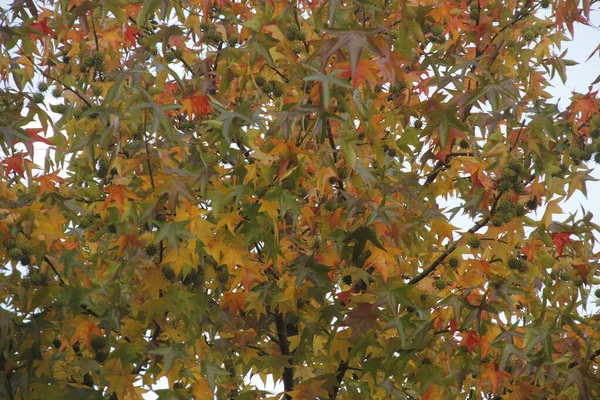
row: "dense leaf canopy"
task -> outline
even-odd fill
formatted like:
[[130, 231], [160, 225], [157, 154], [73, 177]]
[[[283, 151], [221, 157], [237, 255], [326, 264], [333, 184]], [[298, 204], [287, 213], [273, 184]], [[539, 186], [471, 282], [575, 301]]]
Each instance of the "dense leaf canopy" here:
[[[566, 79], [566, 69], [576, 62], [565, 58], [564, 43], [572, 36], [575, 24], [588, 24], [593, 1], [577, 0], [302, 0], [294, 3], [275, 0], [17, 0], [0, 14], [0, 260], [0, 398], [139, 399], [162, 377], [169, 388], [153, 390], [161, 399], [258, 398], [327, 399], [600, 399], [600, 319], [588, 311], [600, 278], [594, 248], [598, 227], [587, 211], [562, 216], [561, 204], [586, 188], [593, 162], [600, 162], [600, 120], [597, 78], [586, 93], [575, 93], [563, 111], [548, 92], [550, 78]], [[270, 393], [255, 383], [270, 376], [278, 383]]]

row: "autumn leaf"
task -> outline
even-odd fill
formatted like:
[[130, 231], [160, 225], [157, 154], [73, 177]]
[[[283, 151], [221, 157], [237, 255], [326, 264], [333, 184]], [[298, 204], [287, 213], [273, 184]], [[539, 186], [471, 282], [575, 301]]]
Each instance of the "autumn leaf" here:
[[563, 252], [563, 249], [566, 244], [571, 243], [571, 241], [570, 237], [572, 234], [572, 232], [559, 232], [557, 233], [553, 233], [551, 234], [552, 240], [553, 243], [559, 256], [562, 256]]

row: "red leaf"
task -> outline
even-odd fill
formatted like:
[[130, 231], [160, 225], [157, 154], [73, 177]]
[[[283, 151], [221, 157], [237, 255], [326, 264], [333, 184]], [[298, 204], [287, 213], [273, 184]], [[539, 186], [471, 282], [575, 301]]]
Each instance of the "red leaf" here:
[[481, 338], [477, 332], [475, 331], [467, 331], [460, 344], [466, 346], [468, 349], [470, 353], [475, 346], [479, 346], [481, 343]]
[[137, 36], [141, 35], [140, 31], [127, 25], [126, 24], [124, 31], [124, 39], [125, 44], [128, 44], [132, 46], [136, 44], [136, 36]]
[[38, 133], [43, 132], [46, 130], [43, 128], [24, 128], [25, 132], [30, 136], [31, 140], [30, 142], [40, 142], [44, 143], [48, 145], [52, 145], [52, 143], [45, 138], [38, 135]]
[[54, 36], [55, 32], [47, 26], [47, 16], [46, 18], [42, 18], [37, 21], [33, 23], [29, 26], [31, 30], [39, 32], [40, 33], [29, 33], [28, 35], [31, 40], [38, 38], [41, 42], [44, 36]]
[[208, 101], [208, 96], [199, 94], [201, 92], [196, 92], [190, 96], [183, 98], [181, 101], [182, 104], [189, 117], [196, 116], [206, 117], [212, 110], [212, 107]]
[[561, 232], [559, 233], [552, 233], [551, 235], [552, 241], [557, 250], [559, 256], [562, 256], [563, 251], [563, 247], [567, 244], [571, 242], [570, 238], [569, 238], [572, 233], [573, 232]]
[[457, 330], [457, 322], [455, 318], [452, 318], [450, 321], [450, 330], [453, 335]]
[[341, 302], [344, 306], [348, 304], [352, 295], [352, 291], [348, 290], [349, 291], [344, 291], [336, 293], [336, 296]]
[[23, 152], [10, 157], [5, 158], [2, 162], [2, 164], [6, 165], [5, 176], [8, 176], [11, 172], [15, 172], [18, 175], [22, 175], [24, 171], [24, 166], [26, 161], [29, 162], [31, 161], [28, 159], [24, 159]]

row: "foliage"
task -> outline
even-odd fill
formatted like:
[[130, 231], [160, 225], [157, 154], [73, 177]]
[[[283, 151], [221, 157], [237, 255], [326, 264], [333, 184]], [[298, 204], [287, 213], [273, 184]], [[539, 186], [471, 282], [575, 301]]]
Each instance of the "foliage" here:
[[[547, 90], [551, 77], [565, 78], [566, 67], [576, 64], [560, 49], [578, 23], [588, 24], [591, 0], [367, 1], [217, 1], [15, 0], [0, 24], [1, 133], [0, 238], [2, 262], [0, 328], [0, 398], [140, 399], [160, 378], [167, 377], [169, 388], [155, 391], [161, 399], [220, 398], [458, 399], [463, 398], [546, 399], [599, 398], [600, 319], [582, 312], [598, 284], [598, 255], [593, 252], [598, 227], [586, 210], [557, 223], [561, 203], [577, 192], [585, 193], [592, 160], [600, 161], [600, 120], [597, 90], [574, 94], [567, 109], [561, 112]], [[274, 377], [287, 393], [267, 393], [254, 387], [249, 376]], [[473, 223], [463, 231], [452, 224], [461, 213]], [[444, 198], [457, 207], [441, 207]]]

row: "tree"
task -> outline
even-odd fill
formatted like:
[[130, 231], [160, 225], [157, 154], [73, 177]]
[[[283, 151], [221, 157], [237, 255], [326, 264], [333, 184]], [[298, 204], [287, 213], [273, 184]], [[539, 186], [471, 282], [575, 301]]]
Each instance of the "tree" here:
[[[578, 23], [589, 24], [591, 0], [367, 1], [169, 1], [17, 0], [3, 13], [0, 29], [1, 129], [0, 184], [1, 303], [0, 318], [0, 398], [139, 399], [159, 378], [168, 377], [169, 389], [155, 390], [161, 399], [209, 398], [380, 399], [552, 399], [599, 398], [600, 319], [585, 311], [599, 283], [598, 254], [594, 252], [598, 227], [586, 211], [561, 219], [561, 203], [577, 192], [585, 193], [592, 160], [600, 162], [600, 113], [596, 78], [587, 93], [574, 93], [568, 108], [562, 111], [546, 90], [555, 74], [564, 81], [566, 68], [574, 64], [561, 49]], [[249, 377], [272, 375], [286, 390], [278, 396], [254, 388]], [[464, 214], [473, 226], [460, 230], [455, 219]]]

